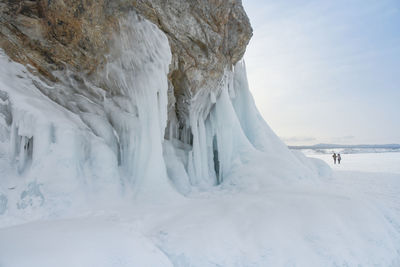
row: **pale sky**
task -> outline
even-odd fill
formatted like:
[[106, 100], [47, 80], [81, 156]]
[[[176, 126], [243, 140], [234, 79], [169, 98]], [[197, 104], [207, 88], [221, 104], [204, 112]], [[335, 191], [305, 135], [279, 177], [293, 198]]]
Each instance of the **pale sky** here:
[[400, 143], [400, 0], [242, 0], [254, 31], [245, 56], [250, 87], [261, 114], [274, 131], [289, 145], [325, 143], [355, 144], [366, 143], [371, 144]]

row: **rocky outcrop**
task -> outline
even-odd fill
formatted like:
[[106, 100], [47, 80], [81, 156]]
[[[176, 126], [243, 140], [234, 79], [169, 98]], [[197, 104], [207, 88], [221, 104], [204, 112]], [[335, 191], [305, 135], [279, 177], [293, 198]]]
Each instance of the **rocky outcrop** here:
[[225, 70], [234, 64], [243, 56], [247, 44], [252, 34], [252, 30], [248, 19], [239, 0], [177, 0], [173, 1], [155, 0], [40, 0], [34, 1], [20, 0], [0, 0], [0, 46], [12, 59], [30, 67], [31, 71], [57, 83], [57, 78], [53, 73], [67, 68], [88, 78], [105, 65], [105, 56], [109, 51], [111, 35], [119, 29], [118, 19], [133, 11], [157, 25], [168, 37], [172, 53], [172, 59], [169, 75], [169, 117], [178, 119], [181, 128], [188, 127], [190, 105], [194, 96], [201, 92], [205, 95], [215, 89]]

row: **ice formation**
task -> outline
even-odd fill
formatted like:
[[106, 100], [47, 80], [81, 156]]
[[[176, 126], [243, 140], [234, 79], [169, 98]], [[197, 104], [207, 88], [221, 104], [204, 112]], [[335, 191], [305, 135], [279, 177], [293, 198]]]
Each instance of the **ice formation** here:
[[[388, 183], [365, 197], [352, 187], [358, 187], [369, 193], [351, 174], [345, 181], [351, 185], [340, 186], [339, 179], [323, 179], [331, 176], [330, 168], [320, 160], [307, 158], [302, 153], [289, 150], [272, 131], [259, 114], [248, 87], [244, 62], [240, 61], [234, 66], [227, 66], [224, 73], [214, 85], [210, 82], [187, 102], [188, 115], [183, 128], [174, 116], [168, 116], [168, 76], [171, 52], [166, 35], [153, 24], [135, 14], [119, 18], [118, 28], [110, 42], [110, 52], [94, 74], [86, 75], [67, 68], [53, 73], [59, 82], [52, 82], [34, 74], [34, 68], [13, 62], [0, 50], [0, 266], [169, 266], [349, 266], [364, 265], [398, 266], [400, 261], [398, 201], [395, 197], [398, 176], [381, 176]], [[36, 220], [27, 224], [11, 226]]]
[[[248, 88], [244, 62], [240, 62], [226, 70], [215, 88], [206, 88], [198, 93], [189, 104], [190, 116], [186, 132], [177, 133], [177, 125], [171, 120], [165, 135], [168, 117], [167, 112], [168, 68], [172, 57], [167, 37], [156, 26], [133, 13], [119, 21], [119, 31], [114, 34], [105, 65], [90, 77], [85, 77], [68, 69], [53, 73], [61, 82], [55, 83], [34, 76], [23, 66], [9, 60], [5, 54], [1, 54], [1, 76], [0, 80], [1, 114], [0, 134], [4, 156], [8, 160], [12, 175], [1, 181], [0, 212], [15, 216], [26, 213], [25, 209], [40, 209], [47, 216], [56, 216], [93, 205], [110, 205], [109, 200], [129, 197], [163, 201], [193, 192], [208, 190], [213, 187], [241, 183], [237, 178], [246, 165], [264, 161], [282, 165], [282, 173], [293, 173], [293, 179], [304, 178], [315, 179], [324, 168], [293, 154], [268, 127], [258, 112]], [[267, 183], [277, 183], [284, 175], [271, 172], [271, 180]]]

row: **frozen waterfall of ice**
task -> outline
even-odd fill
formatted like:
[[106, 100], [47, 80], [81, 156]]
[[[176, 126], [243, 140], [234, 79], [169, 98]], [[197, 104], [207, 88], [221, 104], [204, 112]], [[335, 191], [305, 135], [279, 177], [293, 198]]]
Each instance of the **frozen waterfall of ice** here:
[[[251, 183], [253, 187], [299, 181], [316, 182], [322, 177], [330, 176], [330, 170], [325, 164], [317, 160], [305, 158], [301, 153], [291, 152], [287, 147], [275, 134], [264, 121], [259, 113], [249, 90], [244, 62], [240, 61], [233, 67], [233, 71], [226, 71], [219, 84], [207, 96], [207, 90], [201, 91], [194, 98], [195, 104], [191, 110], [190, 117], [190, 127], [192, 135], [192, 144], [188, 148], [184, 144], [166, 151], [172, 151], [165, 156], [170, 177], [174, 182], [180, 192], [187, 194], [192, 188], [203, 190], [216, 185], [237, 184], [239, 183], [246, 187], [246, 184]], [[260, 163], [265, 172], [270, 174], [268, 179], [264, 178], [260, 179], [244, 172], [249, 171], [249, 165], [259, 169]], [[171, 140], [175, 143], [180, 143], [176, 140]], [[181, 178], [186, 176], [188, 180]]]
[[[54, 73], [61, 82], [52, 83], [32, 75], [24, 66], [10, 61], [4, 53], [0, 53], [0, 134], [2, 174], [3, 178], [0, 182], [0, 213], [23, 220], [64, 215], [100, 206], [104, 208], [131, 196], [153, 201], [181, 198], [179, 192], [185, 195], [198, 190], [203, 191], [219, 185], [223, 187], [240, 184], [244, 187], [251, 181], [253, 187], [297, 180], [317, 180], [318, 176], [330, 174], [325, 165], [294, 154], [283, 144], [262, 119], [256, 108], [248, 87], [244, 63], [240, 62], [231, 70], [227, 70], [216, 87], [202, 90], [192, 99], [189, 124], [192, 137], [185, 141], [179, 140], [172, 136], [164, 141], [164, 133], [167, 123], [167, 77], [171, 54], [167, 37], [156, 26], [133, 13], [128, 17], [120, 19], [119, 28], [114, 35], [106, 64], [94, 76], [86, 77], [68, 69]], [[265, 182], [246, 173], [252, 165], [256, 168], [263, 167], [270, 177]]]

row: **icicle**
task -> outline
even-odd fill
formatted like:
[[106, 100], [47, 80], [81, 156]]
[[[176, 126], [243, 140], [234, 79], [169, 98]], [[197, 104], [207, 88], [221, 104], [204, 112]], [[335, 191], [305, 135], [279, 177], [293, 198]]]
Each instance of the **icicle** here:
[[121, 163], [123, 171], [135, 190], [148, 193], [155, 192], [161, 193], [170, 191], [162, 151], [162, 145], [167, 119], [167, 96], [168, 84], [167, 77], [169, 64], [172, 59], [167, 37], [153, 24], [146, 20], [140, 18], [135, 13], [131, 13], [128, 17], [121, 19], [119, 24], [120, 32], [114, 36], [113, 43], [110, 50], [111, 54], [107, 56], [105, 82], [109, 88], [129, 99], [125, 103], [123, 109], [134, 111], [134, 114], [127, 114], [123, 116], [112, 115], [111, 120], [119, 136], [121, 151]]

